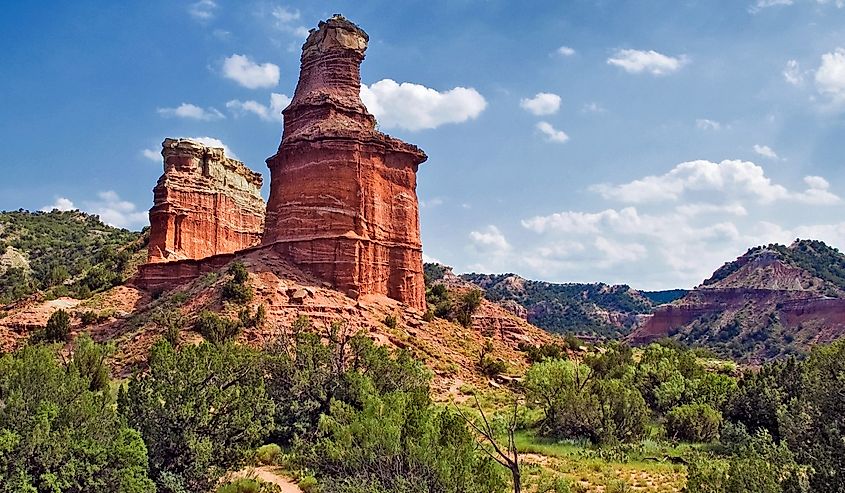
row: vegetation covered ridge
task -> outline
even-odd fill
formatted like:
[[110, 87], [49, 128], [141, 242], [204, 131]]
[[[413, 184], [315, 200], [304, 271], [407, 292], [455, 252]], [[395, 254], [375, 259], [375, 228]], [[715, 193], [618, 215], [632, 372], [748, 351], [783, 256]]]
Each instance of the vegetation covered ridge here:
[[32, 212], [19, 210], [0, 213], [0, 304], [12, 303], [40, 291], [51, 297], [70, 296], [86, 299], [93, 293], [121, 284], [129, 277], [134, 266], [141, 262], [145, 253], [144, 234], [108, 226], [97, 216], [75, 211]]

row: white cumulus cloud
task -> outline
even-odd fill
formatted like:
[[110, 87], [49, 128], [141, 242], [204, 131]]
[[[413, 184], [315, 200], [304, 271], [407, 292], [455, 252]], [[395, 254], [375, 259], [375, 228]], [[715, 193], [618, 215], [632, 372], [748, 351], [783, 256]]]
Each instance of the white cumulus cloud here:
[[247, 113], [252, 113], [256, 115], [261, 119], [267, 121], [278, 122], [282, 121], [282, 110], [288, 106], [291, 100], [287, 95], [275, 93], [271, 93], [269, 105], [265, 105], [253, 100], [242, 101], [238, 100], [231, 100], [226, 103], [226, 107], [237, 116], [241, 116]]
[[576, 54], [576, 50], [570, 47], [566, 46], [560, 46], [556, 51], [559, 55], [563, 56], [568, 57], [572, 56]]
[[305, 27], [295, 23], [301, 19], [300, 11], [296, 9], [289, 9], [282, 6], [276, 6], [271, 12], [272, 17], [276, 20], [276, 27], [281, 30], [295, 36], [304, 38], [308, 36], [309, 30]]
[[564, 143], [568, 141], [569, 137], [564, 131], [556, 129], [555, 127], [548, 122], [544, 121], [540, 121], [536, 125], [537, 130], [544, 134], [549, 141], [559, 143]]
[[520, 106], [527, 111], [537, 116], [548, 115], [554, 114], [559, 110], [561, 102], [561, 98], [558, 94], [541, 92], [536, 94], [533, 98], [523, 98], [520, 102]]
[[777, 153], [770, 147], [766, 145], [755, 144], [753, 147], [754, 152], [759, 155], [765, 157], [772, 159], [778, 159]]
[[815, 83], [818, 91], [822, 94], [830, 98], [831, 102], [835, 104], [841, 104], [845, 103], [845, 49], [838, 48], [834, 51], [829, 53], [823, 54], [821, 64], [815, 74]]
[[591, 186], [590, 190], [600, 194], [603, 198], [629, 203], [642, 203], [668, 201], [676, 201], [688, 193], [704, 192], [712, 194], [717, 192], [727, 197], [749, 197], [763, 204], [786, 200], [822, 205], [836, 203], [840, 198], [825, 188], [813, 187], [821, 183], [817, 180], [811, 180], [810, 188], [803, 192], [794, 192], [779, 184], [773, 183], [762, 167], [752, 162], [736, 160], [727, 160], [717, 163], [703, 160], [680, 163], [666, 174], [649, 176], [619, 185], [601, 184]]
[[201, 0], [191, 3], [188, 7], [188, 13], [195, 19], [201, 21], [207, 21], [213, 18], [218, 7], [215, 1], [211, 0]]
[[41, 211], [48, 212], [55, 210], [64, 211], [79, 210], [98, 215], [103, 223], [116, 227], [129, 229], [134, 228], [139, 229], [148, 224], [148, 212], [138, 210], [137, 206], [131, 202], [124, 200], [114, 191], [105, 191], [97, 193], [97, 200], [83, 201], [81, 207], [77, 207], [72, 200], [64, 197], [57, 197], [53, 204], [43, 207]]
[[208, 147], [220, 148], [224, 149], [224, 152], [226, 156], [236, 159], [238, 159], [235, 153], [224, 143], [220, 139], [212, 137], [204, 136], [198, 137], [186, 137], [186, 139], [192, 140]]
[[254, 62], [246, 55], [234, 54], [224, 60], [222, 68], [225, 77], [235, 81], [242, 86], [251, 89], [275, 87], [278, 83], [280, 75], [280, 70], [278, 66], [269, 62], [261, 64]]
[[162, 157], [161, 152], [153, 149], [143, 149], [140, 154], [145, 158], [152, 161], [162, 161]]
[[588, 113], [597, 114], [603, 113], [607, 110], [599, 104], [595, 102], [591, 102], [583, 105], [581, 109], [581, 113], [585, 113], [586, 114]]
[[808, 188], [796, 198], [801, 202], [813, 205], [831, 205], [841, 203], [841, 198], [829, 190], [830, 186], [829, 182], [825, 178], [818, 176], [804, 176], [804, 182]]
[[174, 117], [206, 121], [220, 120], [226, 117], [219, 111], [212, 107], [204, 108], [188, 103], [184, 103], [174, 108], [158, 108], [157, 111], [160, 115], [167, 117]]
[[370, 113], [374, 115], [382, 128], [402, 128], [412, 131], [435, 128], [444, 124], [464, 122], [478, 117], [487, 106], [486, 99], [473, 88], [458, 87], [442, 92], [417, 84], [406, 82], [398, 83], [390, 79], [385, 79], [369, 85], [361, 84], [361, 98]]
[[599, 267], [604, 268], [611, 267], [621, 263], [626, 263], [635, 262], [647, 256], [647, 251], [646, 247], [638, 243], [620, 243], [614, 242], [602, 236], [598, 236], [595, 240], [594, 245], [598, 251], [604, 254], [602, 259], [599, 262]]
[[69, 211], [76, 210], [76, 206], [74, 204], [71, 200], [64, 197], [57, 197], [53, 204], [45, 206], [40, 209], [43, 212], [50, 212], [54, 210], [63, 211]]
[[653, 50], [648, 51], [629, 49], [621, 49], [616, 52], [612, 58], [608, 58], [607, 63], [611, 65], [617, 66], [630, 73], [641, 73], [645, 72], [658, 76], [666, 75], [680, 70], [688, 61], [686, 56], [675, 57], [662, 54]]
[[779, 6], [788, 6], [793, 4], [793, 0], [757, 0], [754, 4], [750, 6], [748, 10], [752, 13], [756, 13], [764, 9]]
[[472, 231], [469, 235], [472, 245], [477, 249], [481, 251], [496, 253], [506, 252], [510, 249], [510, 245], [500, 230], [494, 225], [490, 225], [479, 231]]
[[716, 131], [721, 130], [722, 126], [720, 122], [708, 119], [696, 119], [696, 127], [701, 130], [712, 130]]
[[139, 211], [134, 203], [121, 199], [117, 193], [113, 191], [106, 191], [98, 193], [98, 200], [86, 202], [83, 202], [83, 210], [92, 214], [98, 215], [103, 222], [112, 226], [129, 229], [134, 228], [139, 228], [148, 224], [148, 213], [145, 211]]
[[802, 85], [804, 81], [804, 75], [800, 68], [800, 63], [796, 60], [788, 60], [785, 68], [783, 72], [784, 79], [790, 84], [796, 86]]

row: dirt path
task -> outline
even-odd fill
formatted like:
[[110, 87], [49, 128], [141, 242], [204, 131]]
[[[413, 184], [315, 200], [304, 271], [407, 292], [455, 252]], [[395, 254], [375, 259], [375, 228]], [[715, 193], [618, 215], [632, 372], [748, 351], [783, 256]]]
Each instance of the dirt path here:
[[251, 478], [255, 478], [265, 482], [277, 485], [281, 488], [282, 493], [303, 493], [299, 487], [288, 478], [282, 476], [277, 473], [277, 469], [271, 466], [262, 466], [255, 468], [246, 468], [231, 474], [229, 478], [238, 478], [242, 477]]

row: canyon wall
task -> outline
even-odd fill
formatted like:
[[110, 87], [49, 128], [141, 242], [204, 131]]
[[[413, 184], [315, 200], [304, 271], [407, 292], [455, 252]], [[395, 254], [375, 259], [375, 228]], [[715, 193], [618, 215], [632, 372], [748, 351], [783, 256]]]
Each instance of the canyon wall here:
[[383, 294], [419, 309], [425, 307], [416, 177], [417, 166], [426, 160], [426, 155], [418, 148], [377, 131], [375, 118], [368, 113], [360, 98], [360, 67], [368, 41], [368, 35], [354, 24], [336, 15], [312, 31], [303, 47], [300, 77], [292, 102], [284, 112], [284, 130], [278, 152], [267, 160], [272, 177], [263, 242], [285, 257], [354, 297], [364, 294]]
[[193, 140], [168, 138], [163, 143], [164, 172], [154, 189], [154, 205], [150, 211], [150, 236], [148, 261], [152, 263], [189, 259], [200, 259], [214, 255], [234, 252], [260, 243], [264, 222], [265, 205], [261, 195], [262, 177], [239, 161], [226, 156], [223, 149], [206, 146]]
[[845, 334], [845, 299], [823, 297], [813, 291], [799, 290], [738, 288], [697, 288], [676, 302], [658, 307], [654, 313], [646, 317], [641, 325], [629, 335], [628, 341], [634, 344], [646, 344], [672, 335], [694, 321], [705, 318], [713, 327], [720, 325], [719, 319], [744, 310], [750, 310], [764, 320], [773, 313], [785, 328], [793, 331], [812, 328], [817, 334], [817, 342], [829, 342]]

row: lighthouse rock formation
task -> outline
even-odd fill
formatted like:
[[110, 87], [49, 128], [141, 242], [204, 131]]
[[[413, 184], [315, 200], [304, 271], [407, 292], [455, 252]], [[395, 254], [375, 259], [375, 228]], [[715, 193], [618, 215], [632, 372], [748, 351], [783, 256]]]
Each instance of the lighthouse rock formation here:
[[[369, 294], [385, 295], [418, 309], [425, 309], [425, 298], [416, 179], [417, 167], [426, 160], [426, 154], [417, 147], [376, 131], [376, 121], [360, 100], [360, 68], [369, 38], [362, 29], [340, 16], [333, 17], [312, 30], [302, 49], [300, 77], [291, 103], [284, 111], [284, 130], [278, 151], [267, 160], [272, 180], [260, 248], [301, 268], [353, 298]], [[156, 204], [151, 211], [150, 262], [184, 258], [180, 262], [148, 263], [139, 270], [139, 285], [157, 290], [188, 280], [231, 260], [229, 252], [249, 247], [258, 241], [259, 209], [256, 186], [260, 187], [260, 177], [246, 173], [219, 154], [190, 142], [165, 140], [165, 173], [156, 189]], [[223, 185], [227, 192], [207, 197], [194, 183], [218, 162], [223, 162]]]
[[416, 193], [416, 170], [427, 157], [420, 149], [377, 131], [375, 118], [368, 113], [360, 98], [360, 67], [369, 40], [366, 32], [342, 17], [336, 15], [312, 31], [303, 47], [300, 77], [292, 102], [284, 111], [284, 131], [278, 152], [267, 161], [271, 174], [271, 187], [263, 241], [287, 258], [351, 294], [384, 294], [421, 310], [425, 306], [418, 204]]

